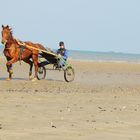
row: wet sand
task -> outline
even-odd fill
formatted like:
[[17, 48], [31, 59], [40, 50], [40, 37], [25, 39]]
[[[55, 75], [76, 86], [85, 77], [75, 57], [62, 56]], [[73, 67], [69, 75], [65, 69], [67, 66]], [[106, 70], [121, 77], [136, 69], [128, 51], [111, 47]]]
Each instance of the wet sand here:
[[71, 83], [67, 83], [64, 81], [63, 72], [55, 71], [47, 71], [47, 78], [44, 80], [32, 82], [28, 80], [28, 72], [29, 66], [23, 62], [21, 66], [17, 62], [14, 66], [14, 79], [11, 81], [5, 81], [8, 75], [6, 71], [5, 61], [1, 57], [0, 66], [0, 140], [72, 140], [139, 140], [140, 136], [140, 70], [140, 64], [124, 63], [102, 62], [89, 62], [69, 61], [75, 69], [76, 76], [74, 81]]

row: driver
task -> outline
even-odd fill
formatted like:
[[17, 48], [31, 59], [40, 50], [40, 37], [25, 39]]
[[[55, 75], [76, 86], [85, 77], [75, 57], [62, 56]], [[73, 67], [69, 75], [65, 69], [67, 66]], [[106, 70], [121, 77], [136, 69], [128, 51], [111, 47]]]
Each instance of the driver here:
[[[58, 58], [60, 58], [59, 63], [58, 61], [58, 66], [61, 67], [63, 66], [68, 57], [68, 52], [65, 48], [64, 42], [60, 41], [62, 42], [59, 42], [59, 49], [57, 51]], [[61, 59], [62, 58], [64, 59]]]

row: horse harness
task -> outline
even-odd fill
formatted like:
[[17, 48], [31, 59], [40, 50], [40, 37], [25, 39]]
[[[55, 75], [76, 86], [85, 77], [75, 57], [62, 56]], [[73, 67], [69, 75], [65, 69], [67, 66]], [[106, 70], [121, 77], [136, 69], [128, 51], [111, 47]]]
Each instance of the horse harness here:
[[19, 48], [20, 48], [19, 57], [20, 64], [21, 64], [22, 56], [22, 55], [24, 51], [25, 47], [20, 45]]
[[[17, 47], [15, 47], [15, 51], [17, 51], [18, 47], [20, 49], [18, 57], [18, 59], [20, 62], [21, 65], [22, 55], [24, 51], [25, 47], [26, 46], [20, 45]], [[9, 50], [13, 48], [11, 48], [5, 47], [5, 50]], [[5, 46], [6, 46], [6, 45], [5, 44]], [[13, 44], [13, 46], [14, 46], [14, 45]]]

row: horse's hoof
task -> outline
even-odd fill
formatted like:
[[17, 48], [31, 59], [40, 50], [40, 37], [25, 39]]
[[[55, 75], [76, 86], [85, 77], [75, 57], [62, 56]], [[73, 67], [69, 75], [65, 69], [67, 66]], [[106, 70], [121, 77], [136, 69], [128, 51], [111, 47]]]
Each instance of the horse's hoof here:
[[7, 78], [6, 81], [10, 81], [11, 79], [12, 78]]
[[34, 78], [31, 80], [32, 82], [37, 81], [37, 78]]
[[33, 76], [29, 76], [29, 80], [31, 80], [35, 78]]

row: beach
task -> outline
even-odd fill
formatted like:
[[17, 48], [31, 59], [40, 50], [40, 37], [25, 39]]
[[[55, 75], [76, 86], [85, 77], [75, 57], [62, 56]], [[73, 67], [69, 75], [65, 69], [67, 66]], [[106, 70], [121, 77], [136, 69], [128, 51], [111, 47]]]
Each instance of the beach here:
[[28, 80], [29, 66], [23, 62], [22, 62], [21, 66], [18, 61], [13, 68], [14, 73], [12, 81], [6, 81], [8, 74], [5, 65], [5, 59], [1, 58], [0, 61], [0, 140], [139, 140], [140, 134], [140, 85], [140, 64], [136, 63], [118, 62], [96, 62], [76, 61], [72, 60], [68, 63], [71, 63], [75, 70], [75, 80], [69, 83], [65, 82], [63, 75], [63, 71], [47, 71], [47, 76], [45, 80], [34, 81], [34, 82]]

